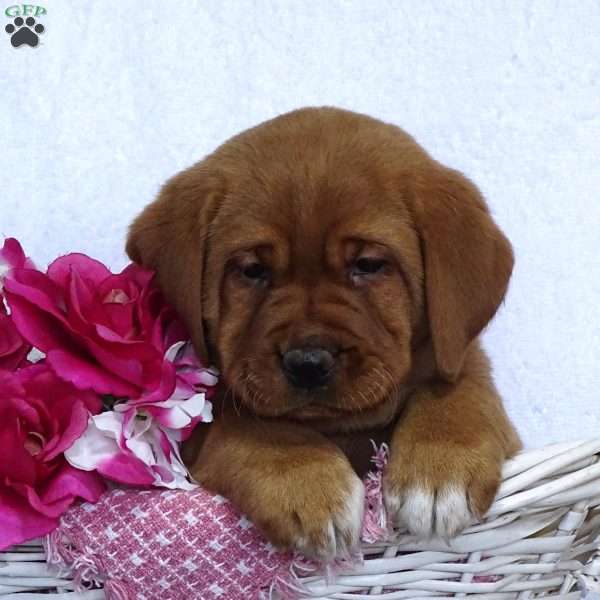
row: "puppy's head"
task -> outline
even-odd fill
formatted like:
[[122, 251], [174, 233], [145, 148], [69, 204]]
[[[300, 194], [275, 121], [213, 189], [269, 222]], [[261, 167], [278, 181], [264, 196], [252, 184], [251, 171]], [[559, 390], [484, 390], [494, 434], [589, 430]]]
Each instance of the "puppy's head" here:
[[393, 398], [411, 376], [418, 347], [430, 347], [433, 372], [450, 382], [458, 376], [467, 347], [494, 315], [506, 291], [512, 265], [511, 246], [492, 221], [478, 190], [463, 176], [436, 163], [404, 131], [367, 117], [332, 108], [298, 110], [237, 135], [200, 163], [174, 177], [132, 225], [126, 250], [133, 260], [156, 270], [159, 284], [188, 325], [198, 352], [222, 368], [225, 383], [242, 403], [259, 415], [341, 422], [347, 415], [375, 413]]

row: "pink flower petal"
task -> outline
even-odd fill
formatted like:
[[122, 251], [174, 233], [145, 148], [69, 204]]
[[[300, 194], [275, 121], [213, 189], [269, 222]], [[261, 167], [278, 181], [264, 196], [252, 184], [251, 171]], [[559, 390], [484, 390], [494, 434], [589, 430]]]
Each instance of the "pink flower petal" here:
[[[71, 334], [70, 328], [66, 323], [63, 316], [56, 318], [54, 309], [50, 312], [41, 309], [35, 298], [29, 298], [29, 288], [17, 288], [13, 281], [7, 281], [6, 295], [11, 311], [11, 317], [19, 332], [29, 343], [43, 352], [56, 347], [79, 347], [77, 343]], [[13, 294], [12, 289], [16, 289], [18, 291]]]
[[169, 346], [164, 356], [165, 360], [174, 363], [180, 359], [183, 354], [185, 350], [186, 345], [186, 341], [182, 340], [175, 343]]
[[47, 452], [44, 457], [46, 461], [51, 460], [63, 452], [68, 448], [82, 435], [86, 428], [88, 421], [88, 411], [83, 402], [80, 401], [72, 404], [70, 414], [68, 414], [68, 420], [59, 440], [53, 448], [51, 452]]
[[122, 425], [113, 412], [108, 412], [89, 418], [86, 431], [65, 450], [65, 458], [73, 467], [87, 471], [93, 471], [102, 463], [119, 455], [121, 451], [118, 441]]
[[0, 292], [2, 291], [4, 282], [7, 278], [12, 277], [14, 270], [20, 268], [35, 269], [35, 266], [31, 260], [26, 257], [22, 248], [18, 241], [14, 238], [6, 238], [3, 245], [0, 249]]
[[132, 302], [121, 304], [112, 303], [104, 305], [105, 312], [111, 324], [110, 329], [118, 335], [120, 343], [134, 343], [139, 341], [135, 338], [140, 334], [136, 330], [136, 325], [133, 320], [134, 304]]
[[167, 460], [170, 460], [172, 447], [171, 443], [165, 432], [161, 430], [159, 433], [159, 442], [162, 450]]
[[50, 480], [48, 485], [44, 488], [40, 494], [40, 499], [43, 504], [47, 506], [57, 507], [61, 505], [70, 506], [76, 498], [89, 502], [96, 502], [106, 490], [106, 485], [97, 473], [83, 471], [74, 468], [65, 462], [58, 474]]
[[86, 340], [87, 346], [91, 353], [105, 370], [118, 376], [132, 385], [142, 386], [144, 382], [144, 374], [143, 367], [139, 360], [134, 355], [127, 359], [119, 357], [116, 353], [111, 352], [112, 348], [110, 345], [104, 346], [90, 338]]
[[171, 484], [175, 481], [175, 477], [171, 471], [171, 470], [165, 467], [157, 465], [153, 465], [152, 469], [155, 474], [159, 476], [160, 480], [165, 484]]
[[58, 375], [65, 380], [69, 381], [79, 389], [92, 389], [101, 394], [109, 394], [128, 397], [138, 395], [138, 388], [113, 374], [76, 355], [64, 350], [51, 350], [47, 355], [46, 359]]
[[3, 246], [0, 250], [0, 263], [7, 265], [12, 268], [36, 268], [30, 259], [26, 257], [24, 252], [19, 242], [14, 238], [6, 238]]
[[58, 517], [66, 511], [78, 497], [91, 502], [96, 502], [105, 490], [106, 486], [98, 474], [75, 469], [64, 461], [59, 471], [42, 486], [37, 490], [32, 487], [21, 484], [13, 484], [13, 488], [23, 496], [34, 510], [47, 517]]
[[71, 273], [71, 278], [64, 289], [67, 301], [67, 317], [72, 327], [82, 334], [88, 334], [91, 328], [89, 321], [89, 316], [90, 308], [94, 306], [95, 295], [89, 285], [75, 272]]
[[[9, 371], [13, 371], [26, 364], [26, 359], [31, 348], [30, 344], [26, 343], [19, 333], [11, 317], [0, 311], [0, 369], [4, 369]], [[4, 307], [2, 299], [0, 296], [0, 306]]]
[[121, 448], [119, 442], [122, 435], [123, 421], [123, 415], [109, 411], [90, 418], [86, 431], [65, 453], [66, 460], [76, 468], [88, 471], [96, 470], [104, 476], [117, 482], [135, 485], [151, 485], [154, 481], [154, 477], [151, 471], [143, 462], [130, 452]]
[[[183, 340], [189, 339], [189, 335], [174, 310], [167, 305], [157, 321], [161, 323], [162, 333], [157, 331], [154, 343], [158, 346], [159, 344], [163, 349], [167, 349], [177, 342]], [[162, 340], [157, 339], [162, 335]]]
[[122, 290], [130, 300], [139, 296], [140, 290], [149, 286], [154, 277], [153, 271], [148, 270], [134, 263], [130, 263], [120, 274], [112, 274], [100, 283], [97, 288], [100, 296], [106, 301], [107, 298], [116, 298], [110, 293], [114, 290]]
[[10, 423], [16, 423], [18, 420], [18, 413], [9, 405], [5, 405], [0, 412], [0, 421], [3, 425], [0, 428], [0, 447], [2, 450], [2, 459], [0, 462], [0, 483], [6, 478], [15, 481], [19, 481], [31, 485], [35, 484], [36, 472], [36, 468], [34, 460], [24, 447], [25, 435], [16, 428], [7, 426]]
[[158, 385], [151, 391], [146, 392], [143, 396], [138, 399], [132, 401], [132, 405], [139, 405], [162, 401], [170, 397], [175, 390], [176, 378], [175, 370], [172, 364], [167, 361], [161, 362], [160, 379]]
[[112, 329], [101, 324], [98, 324], [95, 326], [96, 332], [101, 339], [111, 342], [122, 343], [129, 343], [132, 341], [126, 339], [120, 334]]
[[153, 484], [155, 480], [151, 470], [140, 460], [136, 457], [132, 455], [120, 454], [99, 464], [97, 469], [100, 474], [116, 482], [132, 485], [147, 486]]
[[148, 287], [154, 278], [154, 272], [143, 267], [135, 263], [130, 263], [121, 273], [129, 279], [134, 280], [138, 287], [143, 288]]
[[187, 413], [178, 406], [170, 408], [163, 408], [158, 404], [148, 406], [144, 406], [144, 410], [153, 416], [153, 417], [162, 427], [172, 429], [181, 429], [191, 424], [192, 419]]
[[13, 373], [0, 372], [0, 447], [2, 454], [0, 465], [0, 543], [5, 544], [8, 540], [19, 541], [44, 534], [57, 524], [56, 520], [78, 497], [95, 502], [105, 488], [98, 474], [76, 470], [65, 462], [62, 451], [85, 431], [89, 407], [100, 409], [98, 400], [87, 392], [82, 392], [60, 379], [44, 361], [21, 369]]
[[193, 396], [196, 392], [195, 386], [191, 385], [182, 379], [178, 373], [176, 381], [176, 386], [169, 398], [171, 400], [182, 401]]
[[98, 286], [107, 278], [111, 276], [111, 272], [100, 262], [82, 253], [72, 253], [55, 259], [49, 266], [47, 272], [49, 278], [63, 288], [67, 287], [73, 270], [76, 271], [88, 278], [93, 285]]
[[192, 419], [190, 425], [176, 431], [178, 441], [182, 442], [188, 439], [197, 425], [200, 423], [209, 423], [213, 421], [212, 403], [207, 400], [201, 414], [193, 418]]
[[36, 307], [50, 314], [66, 325], [65, 313], [66, 309], [65, 299], [63, 290], [58, 287], [44, 274], [36, 270], [24, 269], [15, 269], [12, 273], [11, 278], [6, 280], [5, 284], [6, 294], [11, 312], [13, 312], [11, 299], [12, 295], [17, 295], [27, 300]]
[[5, 550], [11, 546], [48, 534], [58, 526], [58, 519], [48, 517], [36, 511], [24, 501], [21, 495], [8, 488], [0, 487], [0, 513], [2, 520], [2, 525], [0, 529], [0, 550]]
[[199, 382], [203, 385], [208, 387], [212, 387], [216, 386], [219, 380], [218, 372], [214, 369], [203, 369], [201, 372]]

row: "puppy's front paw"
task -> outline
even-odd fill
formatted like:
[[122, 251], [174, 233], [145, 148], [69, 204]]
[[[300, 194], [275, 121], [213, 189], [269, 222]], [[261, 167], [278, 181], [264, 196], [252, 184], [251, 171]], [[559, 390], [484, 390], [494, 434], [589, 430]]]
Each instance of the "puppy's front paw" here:
[[483, 516], [493, 501], [501, 481], [502, 454], [493, 447], [466, 448], [447, 444], [424, 443], [418, 444], [394, 444], [384, 479], [384, 496], [389, 519], [394, 526], [406, 527], [410, 533], [422, 538], [437, 536], [448, 539], [461, 532], [470, 522]]
[[359, 548], [364, 504], [364, 486], [344, 457], [335, 456], [333, 460], [302, 466], [295, 466], [290, 473], [271, 477], [261, 481], [260, 487], [255, 488], [251, 502], [245, 502], [248, 515], [274, 544], [285, 549], [296, 550], [307, 556], [323, 561], [349, 557]]

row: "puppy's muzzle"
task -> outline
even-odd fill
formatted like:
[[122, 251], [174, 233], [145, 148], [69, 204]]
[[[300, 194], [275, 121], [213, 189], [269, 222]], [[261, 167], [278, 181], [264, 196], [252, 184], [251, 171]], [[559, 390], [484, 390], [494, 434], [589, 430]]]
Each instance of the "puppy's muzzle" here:
[[335, 353], [330, 350], [320, 347], [302, 347], [300, 348], [293, 348], [285, 352], [282, 357], [282, 367], [285, 375], [289, 383], [295, 387], [305, 390], [310, 390], [321, 387], [325, 387], [332, 380], [336, 360]]

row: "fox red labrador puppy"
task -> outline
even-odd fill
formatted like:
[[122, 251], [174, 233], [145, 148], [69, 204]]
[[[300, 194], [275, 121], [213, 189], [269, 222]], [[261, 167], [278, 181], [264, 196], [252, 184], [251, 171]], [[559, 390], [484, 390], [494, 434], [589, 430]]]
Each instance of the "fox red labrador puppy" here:
[[155, 270], [165, 295], [185, 320], [199, 355], [221, 368], [224, 383], [213, 424], [198, 429], [183, 451], [194, 477], [206, 487], [229, 498], [258, 525], [273, 543], [323, 559], [346, 555], [358, 543], [363, 507], [361, 475], [368, 466], [372, 440], [390, 442], [391, 454], [384, 481], [385, 502], [392, 521], [419, 536], [452, 536], [489, 508], [500, 482], [502, 462], [519, 449], [520, 442], [504, 411], [490, 373], [490, 367], [477, 338], [503, 301], [513, 266], [512, 246], [494, 223], [477, 188], [461, 174], [438, 163], [400, 128], [359, 114], [332, 108], [307, 108], [285, 114], [233, 137], [202, 161], [172, 178], [132, 225], [126, 249], [133, 260]]

